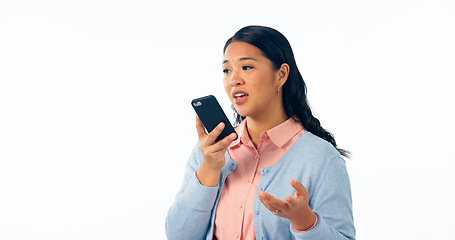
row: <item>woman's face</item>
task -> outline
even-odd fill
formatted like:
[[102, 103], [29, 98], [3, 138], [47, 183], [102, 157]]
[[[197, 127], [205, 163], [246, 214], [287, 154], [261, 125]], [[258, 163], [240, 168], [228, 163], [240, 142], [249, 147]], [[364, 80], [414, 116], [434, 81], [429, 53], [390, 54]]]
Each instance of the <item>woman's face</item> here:
[[247, 43], [238, 41], [234, 41], [228, 45], [225, 51], [223, 64], [222, 64], [224, 76], [223, 82], [227, 93], [234, 107], [241, 116], [250, 117], [266, 117], [278, 110], [283, 111], [281, 91], [277, 92], [277, 88], [283, 85], [281, 70], [275, 70], [271, 61], [262, 55], [261, 51], [256, 47]]

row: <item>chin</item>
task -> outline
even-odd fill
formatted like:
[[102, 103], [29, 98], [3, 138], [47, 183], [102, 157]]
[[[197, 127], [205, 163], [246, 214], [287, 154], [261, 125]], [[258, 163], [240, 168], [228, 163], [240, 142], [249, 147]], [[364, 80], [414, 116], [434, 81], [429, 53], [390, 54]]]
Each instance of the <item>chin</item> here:
[[235, 107], [236, 110], [238, 114], [244, 117], [248, 116], [249, 114], [248, 110], [247, 112], [246, 109], [242, 109], [241, 107], [239, 108], [240, 107]]

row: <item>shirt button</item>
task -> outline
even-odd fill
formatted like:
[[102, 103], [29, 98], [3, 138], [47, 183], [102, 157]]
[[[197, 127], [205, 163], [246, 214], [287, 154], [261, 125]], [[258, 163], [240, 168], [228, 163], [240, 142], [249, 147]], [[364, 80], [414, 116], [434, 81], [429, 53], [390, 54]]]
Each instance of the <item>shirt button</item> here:
[[239, 204], [238, 207], [240, 209], [244, 206], [241, 204]]
[[239, 234], [237, 233], [233, 236], [235, 236], [235, 238], [239, 238]]
[[246, 183], [250, 183], [250, 179], [248, 179], [244, 182]]
[[254, 157], [257, 161], [259, 159], [259, 155], [257, 155]]
[[255, 211], [255, 214], [258, 215], [259, 215], [259, 211]]

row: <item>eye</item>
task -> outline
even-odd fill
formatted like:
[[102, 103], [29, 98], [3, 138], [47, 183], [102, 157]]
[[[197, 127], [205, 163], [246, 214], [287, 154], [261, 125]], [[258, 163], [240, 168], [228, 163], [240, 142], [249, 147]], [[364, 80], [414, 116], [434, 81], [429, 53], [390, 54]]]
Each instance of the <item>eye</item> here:
[[227, 69], [223, 69], [223, 73], [227, 74], [230, 73], [231, 70]]
[[246, 70], [244, 71], [252, 69], [254, 67], [250, 66], [244, 66], [243, 65], [242, 70]]

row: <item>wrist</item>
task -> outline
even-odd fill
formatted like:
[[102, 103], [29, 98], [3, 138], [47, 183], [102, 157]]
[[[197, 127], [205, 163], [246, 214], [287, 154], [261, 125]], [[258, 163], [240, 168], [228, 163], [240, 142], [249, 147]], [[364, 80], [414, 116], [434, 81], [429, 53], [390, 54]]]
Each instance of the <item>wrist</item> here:
[[308, 208], [305, 212], [305, 213], [301, 215], [303, 218], [296, 219], [290, 222], [293, 229], [297, 232], [305, 232], [310, 230], [315, 227], [318, 221], [318, 219], [317, 215], [313, 212], [309, 206], [308, 207]]
[[214, 187], [218, 185], [221, 169], [216, 169], [206, 168], [201, 165], [201, 167], [197, 170], [196, 175], [196, 176], [201, 184], [202, 185], [208, 187]]

